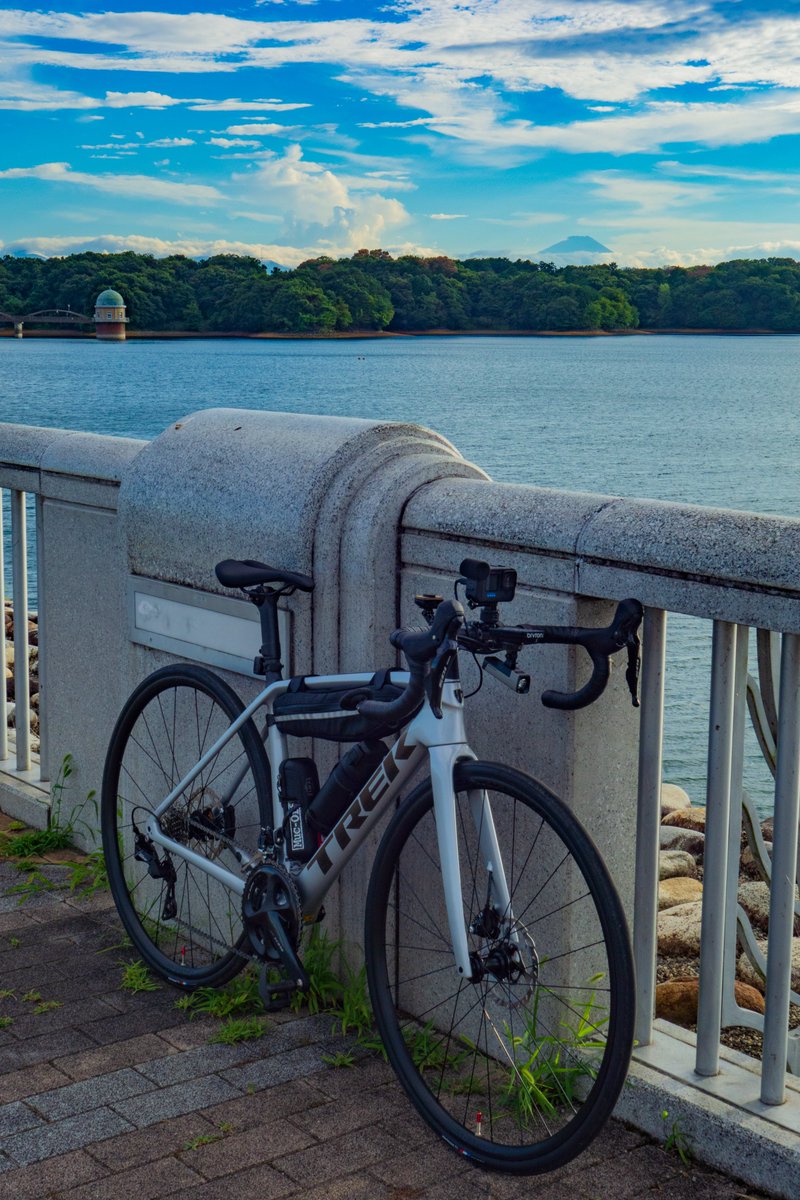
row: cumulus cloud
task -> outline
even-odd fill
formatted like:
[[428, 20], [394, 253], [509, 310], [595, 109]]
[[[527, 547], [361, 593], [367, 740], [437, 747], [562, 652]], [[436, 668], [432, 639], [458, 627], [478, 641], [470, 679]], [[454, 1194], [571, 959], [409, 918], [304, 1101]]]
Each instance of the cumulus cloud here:
[[304, 159], [300, 145], [292, 144], [284, 154], [260, 162], [254, 170], [238, 177], [238, 181], [250, 198], [263, 205], [267, 211], [281, 211], [284, 215], [283, 235], [288, 243], [310, 243], [318, 254], [345, 255], [363, 246], [387, 245], [396, 230], [409, 220], [409, 215], [402, 202], [375, 192], [379, 182], [373, 178], [338, 174], [324, 164]]
[[37, 179], [53, 183], [63, 183], [83, 186], [98, 191], [123, 196], [184, 204], [213, 203], [223, 198], [218, 188], [199, 184], [178, 182], [139, 174], [94, 174], [86, 172], [73, 171], [67, 162], [51, 162], [32, 167], [11, 168], [0, 171], [0, 180], [28, 178]]

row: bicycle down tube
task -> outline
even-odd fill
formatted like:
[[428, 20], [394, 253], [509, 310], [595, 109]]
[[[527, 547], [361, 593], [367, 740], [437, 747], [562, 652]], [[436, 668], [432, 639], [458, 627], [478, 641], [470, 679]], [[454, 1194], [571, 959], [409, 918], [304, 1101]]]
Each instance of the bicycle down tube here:
[[[398, 797], [428, 752], [433, 791], [437, 835], [454, 957], [460, 975], [469, 978], [471, 970], [463, 910], [455, 819], [454, 768], [458, 762], [477, 758], [466, 742], [463, 720], [463, 706], [456, 683], [447, 682], [443, 694], [443, 719], [436, 719], [427, 704], [402, 733], [306, 865], [294, 876], [305, 915], [316, 915], [331, 885], [377, 824], [391, 802]], [[145, 824], [148, 837], [157, 845], [217, 879], [239, 895], [243, 895], [246, 879], [163, 834], [158, 819], [244, 723], [262, 704], [269, 708], [276, 695], [286, 690], [288, 681], [278, 681], [265, 688], [221, 737], [176, 786]], [[511, 904], [487, 794], [476, 792], [472, 807], [480, 844], [502, 911], [508, 912]], [[308, 678], [307, 684], [321, 689], [331, 684], [333, 677]], [[346, 676], [344, 682], [367, 683], [371, 675]], [[269, 729], [270, 743], [284, 740], [273, 724]], [[281, 746], [270, 744], [270, 750], [278, 751]], [[273, 793], [273, 804], [280, 803]]]

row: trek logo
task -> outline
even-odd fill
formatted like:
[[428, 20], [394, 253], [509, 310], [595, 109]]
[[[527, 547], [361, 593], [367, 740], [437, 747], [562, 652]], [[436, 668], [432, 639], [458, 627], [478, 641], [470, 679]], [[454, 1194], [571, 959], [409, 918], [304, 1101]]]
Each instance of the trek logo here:
[[305, 845], [302, 818], [302, 813], [300, 807], [295, 807], [290, 811], [289, 818], [289, 822], [292, 851], [304, 851]]
[[350, 844], [352, 832], [361, 828], [369, 816], [399, 773], [397, 763], [409, 759], [417, 749], [416, 745], [406, 746], [405, 735], [401, 735], [397, 743], [387, 754], [366, 784], [357, 795], [337, 824], [319, 848], [309, 864], [317, 864], [324, 875], [332, 869], [333, 864], [328, 854], [328, 849], [335, 840], [342, 851]]

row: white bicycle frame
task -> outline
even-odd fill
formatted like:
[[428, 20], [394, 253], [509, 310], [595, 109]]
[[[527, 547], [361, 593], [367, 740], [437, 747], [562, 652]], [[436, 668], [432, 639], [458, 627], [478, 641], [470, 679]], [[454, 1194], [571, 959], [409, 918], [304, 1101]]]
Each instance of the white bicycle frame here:
[[[299, 892], [304, 916], [310, 921], [316, 916], [330, 887], [413, 775], [427, 753], [433, 793], [434, 810], [444, 892], [454, 958], [459, 974], [469, 979], [472, 973], [464, 917], [456, 819], [454, 771], [458, 762], [477, 759], [466, 740], [460, 682], [445, 681], [439, 719], [426, 698], [420, 711], [403, 731], [310, 860], [293, 877]], [[279, 680], [267, 686], [165, 797], [146, 822], [146, 833], [152, 842], [223, 883], [236, 895], [244, 892], [246, 878], [163, 834], [159, 819], [245, 723], [263, 707], [269, 719], [275, 699], [289, 688], [289, 680]], [[514, 928], [509, 894], [488, 795], [481, 788], [469, 792], [469, 802], [483, 860], [492, 882], [495, 900]], [[287, 740], [274, 721], [268, 721], [267, 747], [272, 777], [272, 827], [280, 829], [285, 815], [278, 793], [278, 767], [287, 756]], [[304, 687], [315, 690], [371, 683], [371, 673], [334, 676], [305, 677]], [[260, 864], [262, 855], [237, 854], [244, 872]], [[403, 688], [409, 680], [408, 672], [391, 672], [391, 681]]]

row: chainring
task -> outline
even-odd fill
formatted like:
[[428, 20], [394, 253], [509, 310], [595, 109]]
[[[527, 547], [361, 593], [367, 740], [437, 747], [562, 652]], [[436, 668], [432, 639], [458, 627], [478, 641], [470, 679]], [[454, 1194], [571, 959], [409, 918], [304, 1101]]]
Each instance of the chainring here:
[[280, 956], [269, 931], [265, 916], [268, 912], [277, 913], [292, 946], [297, 949], [300, 943], [302, 931], [302, 910], [299, 892], [292, 876], [279, 863], [269, 862], [258, 866], [248, 877], [242, 897], [242, 920], [254, 951], [263, 961], [280, 962]]

